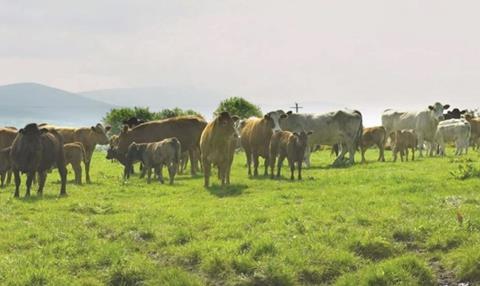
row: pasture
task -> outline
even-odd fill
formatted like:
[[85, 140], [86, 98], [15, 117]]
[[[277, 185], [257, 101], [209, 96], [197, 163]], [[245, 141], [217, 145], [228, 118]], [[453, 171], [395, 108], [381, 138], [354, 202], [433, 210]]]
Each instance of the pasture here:
[[[464, 157], [422, 158], [415, 162], [391, 163], [391, 151], [386, 152], [387, 163], [376, 163], [377, 150], [368, 150], [366, 165], [357, 164], [348, 168], [329, 168], [333, 159], [327, 151], [313, 153], [313, 167], [303, 171], [304, 180], [291, 182], [287, 168], [281, 169], [284, 179], [248, 178], [243, 152], [236, 155], [232, 169], [232, 186], [221, 189], [215, 175], [212, 179], [214, 186], [209, 189], [203, 188], [203, 176], [178, 175], [174, 186], [149, 184], [135, 176], [123, 183], [121, 164], [108, 162], [103, 152], [95, 152], [91, 172], [93, 184], [73, 185], [73, 174], [69, 168], [67, 198], [58, 198], [59, 186], [57, 171], [49, 174], [43, 198], [37, 198], [35, 191], [29, 199], [13, 199], [13, 184], [0, 191], [0, 285], [349, 285], [431, 285], [469, 282], [471, 286], [480, 284], [480, 201], [479, 154], [475, 151]], [[25, 177], [22, 177], [21, 197], [25, 191]]]

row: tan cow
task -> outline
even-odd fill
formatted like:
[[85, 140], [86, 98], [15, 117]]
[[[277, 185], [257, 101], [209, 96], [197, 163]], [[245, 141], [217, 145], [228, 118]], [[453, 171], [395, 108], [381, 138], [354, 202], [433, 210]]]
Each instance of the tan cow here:
[[86, 158], [87, 158], [85, 150], [81, 142], [70, 143], [64, 144], [65, 162], [66, 166], [71, 164], [74, 171], [75, 177], [75, 183], [80, 185], [82, 182], [82, 169], [81, 165], [82, 161], [86, 166]]
[[363, 134], [359, 145], [361, 151], [362, 159], [362, 163], [366, 162], [365, 158], [365, 154], [366, 150], [372, 146], [376, 145], [379, 150], [379, 154], [378, 161], [385, 162], [384, 153], [385, 144], [387, 137], [385, 128], [382, 126], [363, 128]]
[[10, 155], [11, 147], [7, 147], [7, 148], [0, 149], [0, 188], [4, 188], [5, 186], [5, 180], [8, 176], [6, 184], [10, 184], [11, 176], [11, 164]]
[[401, 159], [402, 163], [404, 154], [406, 155], [406, 161], [408, 161], [408, 149], [410, 148], [412, 152], [412, 162], [415, 157], [415, 152], [418, 143], [418, 139], [415, 130], [411, 129], [404, 129], [402, 130], [398, 130], [392, 134], [391, 133], [391, 138], [393, 138], [393, 153], [394, 157], [393, 161], [396, 162], [398, 152], [400, 152]]
[[106, 133], [111, 128], [108, 126], [105, 127], [99, 123], [95, 126], [75, 128], [44, 125], [42, 127], [55, 130], [62, 135], [64, 144], [76, 142], [81, 142], [84, 147], [86, 155], [85, 171], [86, 177], [86, 182], [89, 183], [91, 182], [90, 177], [90, 165], [92, 156], [95, 149], [96, 145], [105, 145], [109, 144], [109, 140]]
[[204, 172], [204, 186], [209, 187], [209, 180], [211, 173], [211, 165], [213, 164], [217, 166], [218, 170], [218, 175], [222, 185], [230, 184], [230, 171], [233, 159], [237, 137], [234, 126], [234, 122], [238, 120], [238, 117], [232, 116], [227, 112], [222, 112], [211, 122], [207, 124], [201, 135], [200, 144], [201, 155]]
[[465, 119], [470, 123], [471, 127], [471, 134], [470, 141], [472, 145], [473, 146], [478, 148], [478, 146], [480, 142], [480, 117], [473, 117], [473, 116], [468, 114], [468, 115], [465, 116]]
[[269, 149], [270, 141], [275, 127], [275, 123], [269, 114], [267, 114], [262, 118], [253, 117], [246, 120], [242, 129], [240, 138], [241, 142], [241, 145], [245, 151], [248, 169], [248, 175], [252, 175], [251, 168], [251, 163], [253, 159], [254, 169], [253, 175], [258, 176], [259, 157], [265, 158], [265, 167], [264, 176], [268, 175]]
[[[17, 135], [17, 130], [12, 128], [13, 127], [3, 127], [5, 128], [0, 128], [0, 150], [4, 149], [11, 146], [13, 142]], [[6, 184], [10, 184], [11, 180], [12, 173], [9, 166], [1, 166], [2, 163], [0, 161], [0, 169], [4, 169], [5, 170], [5, 174], [2, 173], [2, 188], [4, 185], [5, 175], [6, 177]], [[5, 160], [3, 164], [7, 164], [7, 160], [6, 162]]]
[[277, 170], [277, 177], [280, 177], [281, 169], [284, 159], [287, 158], [291, 173], [290, 179], [294, 181], [295, 164], [297, 164], [298, 170], [298, 180], [302, 179], [301, 173], [302, 169], [302, 164], [307, 146], [308, 135], [312, 134], [312, 131], [306, 132], [302, 131], [298, 133], [297, 132], [282, 131], [274, 133], [271, 139], [269, 148], [270, 152], [270, 159], [271, 177], [273, 180], [274, 174], [274, 169], [276, 157], [279, 156]]

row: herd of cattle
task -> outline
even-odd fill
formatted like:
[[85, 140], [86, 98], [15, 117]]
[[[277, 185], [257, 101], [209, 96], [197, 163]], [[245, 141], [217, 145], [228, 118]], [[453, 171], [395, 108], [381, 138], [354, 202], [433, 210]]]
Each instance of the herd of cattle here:
[[446, 112], [450, 106], [437, 103], [417, 112], [402, 112], [390, 109], [385, 110], [382, 115], [382, 126], [364, 128], [361, 113], [355, 110], [342, 110], [321, 114], [297, 114], [280, 110], [269, 112], [261, 118], [254, 117], [241, 119], [224, 111], [209, 123], [197, 116], [186, 116], [146, 122], [136, 118], [127, 119], [120, 134], [108, 136], [109, 128], [99, 124], [91, 127], [71, 128], [32, 123], [19, 130], [14, 127], [0, 127], [0, 166], [1, 186], [9, 183], [13, 172], [15, 184], [15, 197], [19, 197], [20, 173], [27, 173], [26, 196], [30, 195], [31, 183], [38, 178], [38, 193], [42, 194], [47, 174], [53, 167], [58, 169], [61, 181], [61, 195], [66, 195], [66, 165], [71, 164], [75, 174], [75, 183], [82, 184], [82, 163], [84, 164], [86, 182], [90, 183], [90, 164], [96, 145], [109, 145], [107, 159], [116, 160], [124, 166], [125, 180], [132, 174], [134, 163], [141, 162], [142, 176], [146, 175], [149, 183], [153, 169], [158, 180], [163, 183], [162, 168], [166, 165], [169, 175], [169, 181], [172, 185], [176, 173], [184, 170], [189, 159], [191, 175], [195, 175], [203, 167], [205, 187], [209, 186], [212, 166], [218, 167], [218, 177], [222, 185], [230, 183], [230, 171], [236, 150], [242, 148], [246, 154], [248, 175], [258, 176], [259, 157], [265, 158], [264, 174], [273, 177], [277, 166], [276, 177], [280, 176], [283, 161], [287, 159], [292, 181], [296, 167], [301, 180], [302, 164], [310, 167], [310, 153], [324, 145], [332, 146], [337, 155], [333, 164], [354, 163], [354, 155], [358, 149], [361, 153], [362, 162], [365, 162], [365, 150], [376, 145], [379, 150], [378, 161], [385, 161], [384, 152], [386, 146], [392, 147], [394, 162], [399, 152], [402, 161], [408, 158], [410, 148], [413, 161], [417, 148], [421, 157], [425, 148], [431, 156], [435, 154], [445, 155], [445, 143], [455, 143], [457, 156], [467, 152], [469, 145], [477, 146], [480, 135], [480, 119], [472, 112], [456, 109]]

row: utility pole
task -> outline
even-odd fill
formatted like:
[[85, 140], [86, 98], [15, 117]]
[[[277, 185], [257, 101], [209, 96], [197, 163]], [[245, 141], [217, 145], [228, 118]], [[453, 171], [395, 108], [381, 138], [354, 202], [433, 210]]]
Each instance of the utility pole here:
[[298, 110], [304, 107], [298, 106], [300, 105], [296, 102], [295, 101], [295, 106], [294, 107], [290, 107], [290, 108], [294, 108], [296, 113], [297, 113], [300, 111]]

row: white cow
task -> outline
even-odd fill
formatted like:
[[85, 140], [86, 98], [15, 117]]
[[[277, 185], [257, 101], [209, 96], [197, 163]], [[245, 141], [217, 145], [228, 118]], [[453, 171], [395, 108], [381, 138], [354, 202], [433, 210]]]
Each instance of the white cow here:
[[385, 128], [388, 135], [398, 130], [409, 129], [414, 129], [418, 137], [418, 141], [420, 153], [420, 156], [422, 156], [425, 141], [430, 149], [430, 156], [433, 156], [433, 143], [438, 123], [444, 119], [443, 111], [448, 109], [450, 105], [443, 105], [437, 102], [433, 105], [428, 106], [426, 110], [415, 112], [405, 112], [388, 109], [384, 111], [381, 118], [382, 120], [382, 124]]
[[467, 120], [463, 119], [450, 119], [441, 122], [438, 124], [437, 129], [435, 136], [435, 143], [439, 144], [440, 150], [440, 155], [445, 155], [445, 143], [451, 142], [455, 142], [456, 148], [455, 155], [461, 155], [464, 150], [467, 155], [471, 133], [471, 125]]
[[343, 161], [346, 153], [349, 152], [349, 161], [353, 165], [355, 151], [363, 132], [362, 117], [361, 113], [357, 111], [340, 110], [338, 111], [321, 114], [296, 114], [289, 112], [280, 116], [279, 119], [280, 127], [284, 130], [293, 132], [310, 131], [314, 132], [308, 139], [308, 146], [311, 147], [306, 149], [305, 156], [306, 166], [310, 167], [310, 150], [313, 150], [316, 145], [327, 145], [342, 144], [341, 153], [339, 154], [333, 164], [335, 165]]

